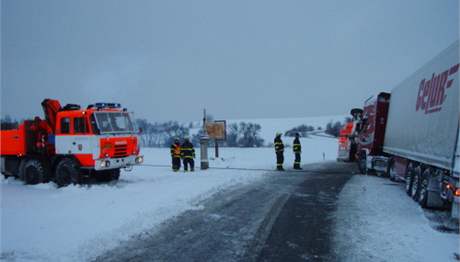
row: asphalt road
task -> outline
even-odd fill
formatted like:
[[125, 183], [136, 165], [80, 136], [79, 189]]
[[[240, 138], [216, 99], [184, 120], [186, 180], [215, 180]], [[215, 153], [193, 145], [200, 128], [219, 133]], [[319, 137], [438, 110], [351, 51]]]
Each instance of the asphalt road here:
[[304, 166], [305, 172], [274, 172], [261, 182], [242, 187], [237, 187], [216, 194], [202, 203], [203, 209], [187, 211], [179, 216], [166, 222], [151, 232], [145, 232], [116, 248], [98, 257], [95, 261], [240, 261], [337, 261], [331, 248], [336, 202], [340, 190], [352, 175], [355, 166], [351, 164], [326, 162], [324, 163]]

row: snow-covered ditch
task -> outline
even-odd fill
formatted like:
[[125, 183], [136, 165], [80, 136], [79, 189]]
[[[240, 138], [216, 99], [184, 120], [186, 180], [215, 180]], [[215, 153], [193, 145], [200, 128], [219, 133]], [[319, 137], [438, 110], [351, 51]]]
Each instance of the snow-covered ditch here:
[[401, 184], [396, 184], [386, 179], [376, 177], [356, 175], [345, 186], [340, 195], [336, 216], [336, 231], [335, 240], [337, 256], [343, 261], [412, 261], [416, 262], [447, 261], [456, 261], [454, 253], [459, 253], [460, 243], [458, 234], [440, 232], [434, 229], [421, 208], [405, 194]]
[[[265, 171], [211, 169], [206, 171], [197, 170], [193, 173], [174, 173], [167, 167], [157, 167], [141, 166], [128, 173], [123, 173], [119, 181], [115, 183], [72, 186], [57, 189], [53, 183], [28, 186], [12, 178], [0, 180], [1, 213], [0, 242], [0, 260], [25, 261], [86, 261], [115, 246], [122, 241], [145, 231], [150, 232], [163, 221], [190, 209], [199, 209], [201, 201], [216, 192], [232, 186], [238, 186], [259, 181], [267, 175]], [[263, 169], [274, 169], [275, 165], [273, 148], [220, 148], [221, 158], [210, 161], [211, 167], [229, 167]], [[322, 161], [324, 152], [326, 160], [336, 159], [337, 143], [335, 139], [314, 136], [303, 139], [303, 163]], [[170, 165], [169, 149], [152, 149], [144, 148], [146, 164], [159, 165]], [[292, 152], [286, 148], [286, 167], [291, 167], [293, 159]], [[209, 154], [214, 154], [211, 148]]]

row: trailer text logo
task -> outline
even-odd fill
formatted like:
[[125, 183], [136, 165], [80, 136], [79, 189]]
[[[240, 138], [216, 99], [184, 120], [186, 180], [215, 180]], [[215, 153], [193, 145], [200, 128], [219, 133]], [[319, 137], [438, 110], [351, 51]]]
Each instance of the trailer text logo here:
[[452, 86], [454, 80], [453, 77], [458, 71], [459, 67], [459, 64], [456, 64], [449, 69], [437, 75], [433, 72], [431, 80], [424, 79], [420, 82], [417, 100], [416, 105], [416, 111], [423, 110], [427, 114], [437, 112], [441, 110], [443, 103], [447, 97], [446, 90]]

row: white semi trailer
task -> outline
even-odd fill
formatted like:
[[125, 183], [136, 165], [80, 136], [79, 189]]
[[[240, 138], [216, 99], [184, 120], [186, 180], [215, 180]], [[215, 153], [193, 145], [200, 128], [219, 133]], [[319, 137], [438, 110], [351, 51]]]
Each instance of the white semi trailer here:
[[[363, 170], [375, 172], [387, 172], [391, 179], [405, 181], [405, 187], [407, 194], [424, 207], [449, 207], [452, 211], [452, 216], [459, 218], [460, 190], [460, 147], [459, 124], [460, 115], [459, 48], [459, 42], [457, 41], [451, 45], [393, 89], [388, 97], [384, 99], [379, 95], [374, 106], [365, 107], [363, 111], [362, 129], [358, 135], [358, 155]], [[384, 130], [384, 135], [377, 135], [377, 126], [379, 130]], [[373, 150], [369, 150], [369, 145], [377, 145]]]

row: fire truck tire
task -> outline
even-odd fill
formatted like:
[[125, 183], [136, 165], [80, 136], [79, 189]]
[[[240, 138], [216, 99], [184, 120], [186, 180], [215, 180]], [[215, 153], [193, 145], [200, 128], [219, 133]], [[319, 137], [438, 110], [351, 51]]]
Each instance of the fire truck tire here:
[[414, 171], [412, 166], [410, 165], [408, 168], [407, 172], [406, 170], [405, 181], [405, 190], [407, 195], [409, 196], [411, 195], [413, 179], [413, 175]]
[[418, 168], [415, 168], [413, 178], [412, 184], [411, 195], [410, 195], [413, 199], [414, 200], [418, 202], [419, 195], [420, 191], [422, 176], [421, 168], [420, 167], [416, 167]]
[[66, 186], [70, 184], [78, 184], [80, 181], [80, 173], [76, 164], [75, 161], [69, 158], [65, 158], [61, 160], [60, 161], [56, 167], [55, 180], [56, 184], [61, 187]]
[[37, 184], [43, 182], [46, 175], [46, 173], [45, 169], [43, 165], [39, 160], [35, 159], [24, 159], [21, 164], [20, 170], [21, 178], [24, 182], [26, 184], [33, 184], [31, 185]]

